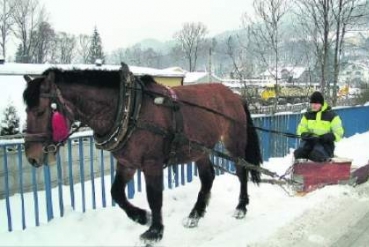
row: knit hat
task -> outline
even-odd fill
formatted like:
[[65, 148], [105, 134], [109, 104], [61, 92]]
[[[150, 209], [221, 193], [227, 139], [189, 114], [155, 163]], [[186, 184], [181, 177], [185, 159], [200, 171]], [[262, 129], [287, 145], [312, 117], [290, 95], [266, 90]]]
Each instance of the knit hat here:
[[318, 103], [322, 105], [324, 104], [324, 98], [322, 94], [320, 92], [316, 91], [311, 95], [310, 99], [310, 103]]

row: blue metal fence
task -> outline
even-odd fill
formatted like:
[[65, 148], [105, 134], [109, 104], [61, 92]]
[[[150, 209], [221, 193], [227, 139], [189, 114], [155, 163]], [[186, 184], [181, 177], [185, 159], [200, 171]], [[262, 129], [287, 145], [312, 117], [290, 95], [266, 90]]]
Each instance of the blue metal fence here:
[[[31, 226], [38, 226], [49, 221], [55, 217], [63, 217], [66, 207], [84, 212], [89, 209], [93, 209], [115, 205], [110, 196], [110, 186], [113, 180], [115, 161], [110, 153], [95, 149], [92, 136], [88, 134], [70, 138], [65, 146], [60, 151], [57, 157], [56, 164], [39, 169], [31, 167], [26, 161], [23, 150], [23, 140], [0, 143], [0, 152], [2, 164], [0, 168], [0, 193], [0, 231], [12, 231], [16, 229], [24, 229]], [[335, 110], [341, 116], [345, 130], [345, 137], [369, 131], [369, 106], [362, 106], [358, 107], [337, 109]], [[264, 161], [272, 157], [284, 156], [288, 153], [290, 148], [295, 148], [298, 140], [266, 132], [259, 132]], [[280, 115], [254, 117], [255, 126], [286, 132], [294, 133], [302, 114], [286, 114]], [[193, 176], [197, 176], [197, 170], [192, 163], [174, 166], [165, 169], [165, 188], [171, 189], [192, 182]], [[141, 192], [143, 188], [142, 172], [138, 171], [132, 181], [127, 185], [127, 192], [128, 198], [133, 198], [136, 192]], [[234, 170], [232, 163], [212, 156], [214, 162], [233, 172]], [[216, 175], [223, 174], [220, 170], [216, 169]]]

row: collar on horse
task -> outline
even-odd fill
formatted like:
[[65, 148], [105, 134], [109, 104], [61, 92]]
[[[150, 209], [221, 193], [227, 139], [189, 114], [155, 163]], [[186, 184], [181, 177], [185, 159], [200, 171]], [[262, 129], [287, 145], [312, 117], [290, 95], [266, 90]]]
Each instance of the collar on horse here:
[[113, 127], [109, 133], [103, 136], [99, 136], [94, 133], [95, 144], [96, 148], [105, 150], [110, 151], [114, 151], [118, 150], [123, 147], [129, 138], [132, 133], [134, 129], [135, 122], [137, 121], [139, 112], [141, 107], [142, 99], [142, 85], [140, 81], [135, 79], [133, 75], [129, 70], [128, 66], [122, 62], [120, 72], [120, 84], [118, 106], [115, 122]]

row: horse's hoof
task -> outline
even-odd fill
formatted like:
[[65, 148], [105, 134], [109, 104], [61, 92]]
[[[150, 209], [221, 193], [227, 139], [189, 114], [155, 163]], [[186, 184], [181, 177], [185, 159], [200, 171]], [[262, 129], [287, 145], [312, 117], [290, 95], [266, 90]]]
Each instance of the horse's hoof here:
[[132, 214], [129, 215], [129, 216], [133, 221], [142, 225], [151, 225], [151, 220], [152, 218], [150, 213], [145, 210], [140, 209], [136, 209], [136, 211]]
[[237, 219], [241, 219], [245, 218], [247, 211], [247, 209], [236, 209], [233, 215], [233, 217]]
[[198, 223], [200, 219], [199, 217], [188, 217], [184, 219], [183, 222], [183, 226], [187, 228], [194, 228], [198, 226]]
[[162, 226], [158, 226], [156, 227], [150, 227], [147, 231], [142, 234], [141, 233], [140, 239], [146, 244], [154, 243], [159, 241], [162, 239], [163, 235], [164, 227]]

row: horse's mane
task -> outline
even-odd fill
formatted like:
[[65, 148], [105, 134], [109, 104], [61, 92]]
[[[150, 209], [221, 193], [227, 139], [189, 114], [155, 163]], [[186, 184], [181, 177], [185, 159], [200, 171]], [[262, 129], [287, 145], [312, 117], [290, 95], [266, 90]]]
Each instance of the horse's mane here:
[[[100, 88], [114, 88], [118, 89], [120, 82], [120, 77], [119, 70], [103, 70], [99, 69], [93, 70], [89, 69], [83, 70], [79, 69], [65, 70], [58, 68], [53, 67], [48, 69], [42, 73], [42, 76], [35, 79], [28, 83], [27, 87], [23, 94], [23, 98], [25, 103], [29, 107], [37, 106], [39, 103], [40, 85], [44, 78], [51, 73], [53, 73], [55, 77], [55, 84], [62, 83], [79, 84], [92, 86]], [[139, 77], [136, 76], [136, 78], [140, 79], [145, 86], [152, 83], [156, 83], [153, 77], [149, 75], [144, 75]]]
[[41, 82], [43, 81], [44, 77], [39, 77], [27, 83], [27, 86], [23, 93], [23, 99], [28, 108], [31, 108], [38, 105], [39, 104], [40, 86]]

